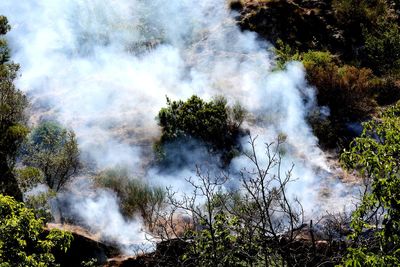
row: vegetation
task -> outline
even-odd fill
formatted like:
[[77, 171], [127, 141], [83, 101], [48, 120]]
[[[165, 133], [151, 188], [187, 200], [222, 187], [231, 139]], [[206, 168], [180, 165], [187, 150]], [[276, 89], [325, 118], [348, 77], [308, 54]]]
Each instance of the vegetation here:
[[[287, 192], [289, 184], [293, 181], [292, 170], [281, 170], [281, 156], [283, 140], [279, 138], [276, 143], [266, 144], [266, 161], [259, 159], [255, 148], [256, 138], [249, 138], [252, 150], [246, 153], [251, 164], [239, 173], [241, 186], [235, 190], [227, 191], [224, 185], [231, 179], [237, 179], [224, 174], [214, 176], [198, 167], [196, 178], [191, 178], [187, 180], [193, 189], [193, 194], [181, 196], [177, 193], [169, 191], [167, 201], [172, 211], [159, 214], [157, 237], [166, 240], [177, 238], [186, 244], [179, 254], [168, 262], [163, 262], [163, 266], [316, 266], [323, 263], [332, 265], [339, 262], [336, 253], [343, 253], [338, 242], [332, 242], [315, 238], [317, 234], [312, 223], [305, 223], [301, 204]], [[320, 223], [316, 228], [329, 230], [334, 232], [334, 228], [324, 223]], [[186, 224], [177, 222], [179, 218], [186, 218]], [[319, 241], [320, 247], [316, 246]]]
[[68, 249], [72, 240], [72, 235], [68, 233], [58, 230], [45, 231], [42, 220], [36, 219], [34, 214], [31, 210], [26, 208], [23, 203], [19, 203], [11, 197], [0, 195], [0, 266], [9, 267], [14, 266], [21, 267], [30, 266], [28, 267], [51, 266], [58, 266], [54, 253], [65, 253]]
[[9, 51], [7, 43], [3, 37], [8, 31], [10, 27], [5, 17], [0, 16], [0, 193], [13, 196], [19, 200], [23, 199], [13, 172], [18, 150], [28, 132], [25, 122], [25, 115], [24, 110], [27, 105], [27, 100], [23, 93], [16, 88], [13, 82], [17, 76], [19, 66], [9, 61]]
[[28, 166], [38, 168], [43, 174], [45, 183], [49, 186], [49, 188], [57, 192], [75, 175], [78, 173], [80, 167], [79, 156], [79, 151], [75, 135], [73, 132], [62, 128], [59, 124], [52, 122], [44, 122], [34, 129], [30, 135], [26, 148], [26, 152], [24, 156], [24, 163]]
[[[283, 69], [288, 61], [302, 61], [308, 82], [316, 88], [318, 104], [328, 113], [320, 110], [311, 113], [309, 120], [323, 147], [334, 148], [348, 147], [341, 155], [341, 161], [348, 170], [352, 170], [363, 179], [365, 187], [360, 203], [352, 215], [350, 224], [343, 218], [330, 215], [318, 221], [305, 222], [301, 203], [287, 193], [288, 185], [293, 181], [292, 170], [281, 170], [283, 139], [266, 145], [265, 162], [256, 153], [254, 138], [250, 138], [251, 151], [242, 151], [238, 141], [245, 133], [241, 127], [247, 113], [238, 103], [230, 107], [224, 97], [216, 97], [208, 102], [194, 95], [185, 101], [167, 99], [167, 106], [161, 109], [157, 117], [162, 136], [155, 146], [162, 162], [177, 160], [169, 148], [185, 143], [203, 144], [212, 155], [220, 155], [224, 165], [240, 153], [244, 153], [250, 164], [234, 177], [240, 182], [239, 188], [224, 187], [233, 177], [223, 173], [215, 177], [198, 166], [196, 178], [187, 179], [193, 190], [193, 195], [180, 195], [173, 191], [151, 186], [144, 181], [132, 178], [125, 169], [111, 169], [101, 172], [94, 178], [98, 186], [114, 191], [119, 199], [122, 212], [128, 218], [140, 213], [151, 233], [166, 243], [159, 243], [168, 249], [157, 260], [160, 266], [330, 266], [338, 264], [345, 266], [400, 266], [400, 250], [400, 103], [395, 104], [400, 98], [400, 4], [399, 0], [251, 1], [231, 1], [234, 8], [240, 10], [239, 23], [243, 28], [256, 31], [276, 45], [277, 69]], [[56, 256], [65, 253], [71, 243], [72, 235], [61, 231], [44, 229], [44, 221], [51, 219], [48, 199], [55, 196], [81, 169], [80, 156], [76, 138], [73, 132], [54, 122], [43, 122], [30, 131], [27, 126], [25, 112], [28, 102], [24, 94], [15, 87], [19, 66], [10, 61], [10, 50], [3, 36], [10, 30], [6, 17], [0, 17], [0, 266], [57, 266]], [[364, 122], [361, 136], [355, 137], [349, 133], [348, 124]], [[39, 194], [29, 194], [39, 185], [46, 185], [50, 190]], [[82, 264], [88, 266], [97, 265], [94, 260]], [[173, 250], [173, 240], [182, 246]]]
[[222, 97], [215, 97], [212, 101], [206, 102], [197, 96], [193, 96], [186, 101], [172, 101], [167, 97], [167, 107], [161, 109], [157, 117], [158, 123], [162, 128], [162, 135], [157, 147], [160, 153], [166, 153], [161, 148], [166, 144], [179, 140], [183, 140], [187, 142], [194, 139], [205, 143], [209, 147], [209, 151], [222, 153], [224, 161], [228, 162], [240, 148], [238, 144], [238, 139], [241, 133], [240, 127], [245, 117], [246, 113], [244, 109], [237, 103], [231, 108], [227, 106], [227, 101]]
[[94, 179], [99, 186], [110, 189], [116, 193], [120, 201], [121, 209], [123, 213], [126, 217], [132, 217], [135, 215], [140, 214], [149, 228], [152, 228], [154, 217], [157, 211], [162, 208], [166, 194], [165, 190], [159, 187], [153, 187], [138, 179], [130, 177], [126, 169], [110, 169], [102, 172]]
[[[400, 97], [399, 74], [400, 42], [399, 5], [398, 1], [384, 0], [334, 0], [330, 1], [274, 1], [242, 1], [242, 14], [239, 22], [243, 28], [254, 30], [275, 44], [278, 61], [278, 68], [283, 68], [286, 62], [293, 60], [302, 61], [305, 66], [309, 83], [317, 88], [317, 98], [319, 106], [327, 106], [330, 110], [329, 117], [321, 116], [316, 111], [310, 120], [315, 133], [324, 147], [342, 149], [355, 135], [348, 127], [349, 123], [358, 123], [372, 117], [378, 104], [386, 105], [395, 103]], [[290, 14], [289, 19], [285, 20], [280, 19], [284, 15]]]
[[278, 58], [278, 68], [284, 68], [286, 62], [292, 60], [297, 60], [302, 62], [307, 72], [307, 78], [310, 83], [315, 86], [317, 93], [317, 99], [320, 106], [324, 106], [329, 108], [329, 116], [322, 116], [318, 113], [313, 113], [309, 119], [315, 133], [320, 140], [321, 145], [329, 147], [337, 147], [340, 138], [349, 138], [346, 132], [346, 123], [364, 120], [374, 113], [377, 107], [377, 99], [376, 88], [382, 83], [373, 75], [372, 70], [365, 68], [359, 68], [349, 65], [343, 65], [337, 57], [326, 51], [310, 51], [302, 53], [293, 50], [289, 47], [280, 42], [276, 50]]
[[[375, 119], [364, 124], [364, 130], [361, 137], [355, 139], [350, 146], [350, 150], [346, 151], [342, 154], [342, 161], [348, 168], [355, 169], [362, 175], [365, 180], [366, 189], [360, 205], [353, 215], [352, 226], [354, 230], [353, 238], [357, 241], [355, 247], [349, 250], [349, 254], [346, 260], [346, 266], [356, 266], [362, 264], [365, 266], [398, 266], [400, 263], [400, 209], [399, 205], [400, 187], [400, 159], [399, 155], [400, 147], [400, 103], [389, 108], [380, 115], [379, 119]], [[374, 238], [366, 239], [363, 235], [367, 230], [371, 230], [374, 234]]]

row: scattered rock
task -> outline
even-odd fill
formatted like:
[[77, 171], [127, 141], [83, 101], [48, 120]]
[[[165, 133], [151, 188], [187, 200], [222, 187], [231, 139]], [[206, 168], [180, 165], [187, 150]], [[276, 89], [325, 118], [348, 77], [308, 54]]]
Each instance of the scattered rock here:
[[304, 51], [311, 49], [321, 50], [334, 48], [335, 51], [343, 49], [344, 45], [344, 39], [340, 30], [336, 25], [336, 20], [331, 11], [331, 1], [311, 0], [295, 0], [289, 1], [278, 0], [274, 1], [251, 1], [231, 2], [231, 8], [241, 12], [239, 23], [243, 30], [249, 30], [257, 32], [260, 36], [270, 41], [274, 44], [279, 39], [292, 46]]

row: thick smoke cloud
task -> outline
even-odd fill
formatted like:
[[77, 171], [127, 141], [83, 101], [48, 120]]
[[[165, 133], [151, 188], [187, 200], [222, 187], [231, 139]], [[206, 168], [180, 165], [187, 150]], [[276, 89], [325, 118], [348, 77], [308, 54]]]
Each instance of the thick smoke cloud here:
[[[83, 154], [92, 160], [98, 169], [121, 165], [128, 166], [134, 174], [147, 176], [152, 183], [163, 185], [174, 184], [178, 190], [184, 190], [183, 177], [194, 176], [190, 168], [177, 169], [172, 175], [164, 175], [156, 169], [147, 169], [152, 142], [160, 135], [155, 119], [159, 109], [165, 105], [165, 96], [175, 99], [185, 99], [195, 94], [207, 100], [216, 95], [224, 95], [231, 104], [239, 100], [252, 116], [245, 125], [259, 141], [258, 152], [263, 155], [263, 142], [273, 142], [279, 134], [287, 135], [286, 154], [282, 169], [288, 169], [294, 163], [295, 167], [293, 176], [299, 179], [291, 186], [291, 193], [298, 194], [308, 212], [324, 211], [326, 207], [317, 205], [322, 181], [331, 175], [322, 152], [306, 121], [307, 113], [315, 107], [314, 90], [306, 84], [303, 66], [298, 63], [289, 64], [285, 71], [273, 71], [274, 63], [269, 44], [259, 40], [254, 33], [240, 31], [235, 24], [224, 0], [206, 0], [202, 1], [186, 0], [115, 0], [111, 1], [93, 0], [31, 0], [23, 1], [1, 0], [0, 11], [8, 17], [13, 28], [9, 36], [14, 60], [21, 64], [22, 70], [18, 85], [32, 99], [32, 123], [49, 118], [55, 119], [76, 131]], [[99, 220], [97, 212], [104, 208], [111, 212], [104, 201], [114, 201], [112, 195], [108, 195], [103, 199], [77, 201], [75, 209], [86, 213], [81, 216], [90, 226]], [[236, 158], [229, 167], [234, 171], [248, 165], [244, 158]], [[120, 219], [121, 231], [126, 228], [126, 223]], [[103, 220], [119, 215], [108, 214]], [[195, 154], [188, 151], [192, 159]], [[247, 138], [242, 144], [246, 147]]]

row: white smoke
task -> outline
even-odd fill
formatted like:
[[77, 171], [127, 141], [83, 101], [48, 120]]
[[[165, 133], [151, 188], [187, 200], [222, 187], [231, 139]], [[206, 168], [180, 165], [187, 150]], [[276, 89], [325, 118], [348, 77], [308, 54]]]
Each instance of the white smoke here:
[[[324, 155], [317, 145], [317, 141], [306, 122], [307, 113], [315, 106], [313, 89], [306, 84], [303, 66], [297, 63], [289, 64], [285, 71], [272, 71], [274, 67], [273, 55], [268, 51], [269, 43], [258, 40], [255, 33], [241, 32], [235, 23], [225, 0], [147, 0], [114, 0], [110, 1], [94, 0], [27, 0], [23, 1], [1, 0], [0, 11], [8, 17], [13, 28], [8, 37], [11, 45], [14, 60], [21, 64], [22, 70], [18, 85], [32, 99], [32, 122], [48, 118], [56, 119], [76, 132], [82, 152], [91, 158], [101, 170], [121, 163], [137, 173], [147, 173], [152, 182], [160, 184], [174, 184], [180, 191], [184, 176], [195, 176], [190, 169], [177, 170], [172, 177], [160, 175], [156, 169], [145, 170], [152, 143], [160, 135], [155, 119], [159, 109], [165, 105], [165, 95], [172, 99], [185, 99], [195, 94], [207, 100], [216, 95], [224, 95], [231, 104], [238, 100], [252, 114], [253, 119], [245, 125], [260, 141], [257, 147], [260, 156], [264, 154], [262, 142], [273, 142], [280, 133], [287, 136], [286, 153], [282, 170], [288, 169], [294, 163], [294, 177], [300, 179], [291, 187], [291, 193], [296, 193], [302, 200], [306, 210], [310, 212], [322, 211], [326, 208], [316, 206], [321, 180], [326, 178], [329, 171]], [[106, 197], [77, 202], [74, 209], [81, 212], [88, 225], [94, 225], [103, 214], [101, 210], [108, 210], [103, 220], [120, 216], [117, 207], [110, 207], [107, 203], [114, 205], [113, 194]], [[98, 227], [107, 236], [117, 229], [123, 234], [131, 224], [117, 219], [119, 225]], [[232, 161], [231, 170], [238, 170], [248, 163], [243, 157]], [[247, 140], [242, 140], [245, 147]]]
[[[62, 216], [68, 218], [72, 218], [76, 221], [81, 221], [82, 225], [88, 228], [95, 233], [100, 233], [100, 239], [106, 241], [114, 243], [120, 248], [122, 252], [128, 255], [136, 251], [154, 250], [152, 243], [148, 239], [145, 233], [145, 229], [141, 228], [143, 224], [140, 218], [128, 220], [124, 218], [120, 211], [116, 195], [109, 190], [98, 189], [94, 187], [90, 180], [83, 178], [77, 178], [74, 182], [70, 190], [60, 193], [58, 197], [55, 201], [55, 212], [60, 211]], [[67, 209], [56, 210], [61, 205], [71, 206]]]

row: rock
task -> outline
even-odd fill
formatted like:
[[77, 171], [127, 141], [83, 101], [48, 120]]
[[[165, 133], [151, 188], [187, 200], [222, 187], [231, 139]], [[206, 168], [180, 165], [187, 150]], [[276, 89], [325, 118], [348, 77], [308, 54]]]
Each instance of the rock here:
[[108, 262], [104, 267], [138, 267], [173, 266], [181, 266], [180, 258], [185, 252], [188, 246], [188, 242], [181, 239], [174, 239], [163, 241], [157, 244], [156, 250], [155, 252], [139, 255], [135, 257], [127, 257], [119, 256], [108, 260]]
[[59, 255], [55, 255], [58, 261], [62, 263], [61, 267], [81, 266], [82, 262], [86, 262], [91, 260], [95, 260], [96, 264], [100, 264], [102, 265], [107, 263], [108, 258], [113, 257], [119, 254], [119, 252], [117, 248], [99, 241], [97, 236], [94, 236], [84, 229], [78, 226], [57, 224], [47, 224], [46, 230], [56, 229], [65, 230], [71, 232], [73, 236], [73, 240], [69, 249], [66, 254]]
[[276, 1], [244, 1], [240, 4], [231, 5], [235, 10], [240, 9], [241, 15], [239, 19], [239, 24], [243, 30], [249, 30], [257, 32], [261, 36], [274, 44], [279, 38], [285, 43], [302, 51], [307, 51], [310, 49], [324, 50], [325, 49], [343, 50], [345, 45], [342, 33], [338, 28], [336, 20], [331, 11], [331, 1], [311, 0], [296, 0], [288, 1], [278, 0]]

